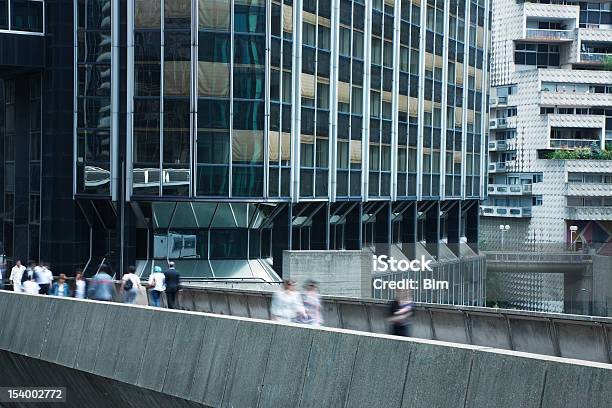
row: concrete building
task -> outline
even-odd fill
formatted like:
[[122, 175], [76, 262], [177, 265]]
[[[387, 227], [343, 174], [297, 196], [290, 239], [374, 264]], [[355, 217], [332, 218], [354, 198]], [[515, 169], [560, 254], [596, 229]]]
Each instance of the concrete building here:
[[[62, 173], [62, 183], [55, 181], [56, 174], [40, 170], [42, 197], [52, 200], [56, 192], [66, 199], [53, 208], [68, 215], [51, 233], [61, 237], [64, 224], [72, 236], [57, 248], [29, 245], [22, 239], [28, 219], [16, 213], [34, 205], [33, 194], [15, 191], [24, 179], [37, 180], [18, 159], [27, 151], [8, 140], [23, 140], [29, 130], [6, 128], [1, 137], [14, 155], [3, 158], [4, 181], [4, 250], [9, 258], [41, 258], [68, 272], [80, 265], [90, 274], [104, 261], [118, 274], [133, 263], [144, 276], [156, 265], [173, 259], [186, 278], [272, 280], [282, 276], [282, 250], [386, 250], [394, 243], [410, 258], [420, 244], [430, 256], [460, 259], [469, 244], [477, 255], [479, 201], [484, 197], [488, 78], [489, 6], [487, 1], [239, 0], [77, 0], [67, 5], [50, 0], [38, 36], [42, 38], [61, 21], [62, 35], [50, 32], [71, 54], [58, 54], [59, 47], [45, 50], [47, 59], [37, 66], [4, 71], [5, 111], [12, 114], [13, 93], [24, 96], [27, 82], [18, 80], [17, 72], [39, 72], [44, 87], [67, 76], [69, 98], [42, 100], [42, 170], [52, 164]], [[39, 210], [42, 231], [54, 216], [49, 202]], [[58, 64], [62, 72], [47, 76], [45, 61]], [[62, 129], [62, 136], [48, 137], [50, 129]], [[19, 102], [16, 123], [26, 116]], [[31, 93], [32, 104], [41, 98]]]
[[[612, 58], [612, 2], [493, 0], [492, 49], [488, 182], [488, 199], [481, 208], [481, 236], [489, 249], [501, 249], [502, 237], [506, 249], [561, 250], [573, 244], [576, 249], [587, 246], [599, 250], [612, 240], [612, 160], [596, 160], [612, 156], [601, 152], [612, 147], [612, 71], [606, 69], [606, 60]], [[560, 154], [559, 151], [578, 151], [578, 154]], [[509, 230], [500, 231], [500, 225], [509, 225]]]

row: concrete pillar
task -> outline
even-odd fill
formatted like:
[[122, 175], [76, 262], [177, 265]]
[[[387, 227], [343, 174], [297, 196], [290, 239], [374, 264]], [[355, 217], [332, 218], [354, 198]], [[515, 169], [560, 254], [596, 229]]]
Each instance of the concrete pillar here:
[[282, 276], [282, 255], [283, 251], [291, 248], [291, 230], [292, 208], [292, 204], [287, 204], [283, 210], [277, 215], [273, 222], [272, 233], [272, 248], [273, 268], [281, 278]]
[[446, 236], [449, 249], [458, 257], [460, 256], [460, 248], [459, 244], [460, 240], [460, 231], [461, 219], [460, 202], [456, 200], [447, 211], [445, 224], [446, 228]]
[[363, 205], [360, 201], [354, 208], [350, 210], [346, 217], [344, 229], [345, 250], [360, 250], [362, 247], [362, 213]]
[[[329, 221], [329, 215], [330, 207], [329, 203], [325, 203], [322, 207], [318, 209], [312, 218], [312, 224], [310, 238], [310, 249], [315, 250], [329, 250], [329, 240], [330, 236], [329, 232], [330, 228]], [[314, 210], [317, 207], [313, 207]]]
[[392, 202], [381, 203], [382, 208], [377, 212], [374, 229], [375, 247], [376, 255], [386, 254], [390, 254], [391, 234], [391, 208]]
[[417, 229], [417, 219], [418, 215], [417, 210], [417, 203], [413, 202], [405, 211], [402, 216], [400, 231], [401, 235], [402, 251], [408, 259], [415, 259], [416, 255]]
[[463, 203], [464, 206], [468, 206], [473, 203], [465, 212], [465, 235], [467, 240], [467, 244], [476, 252], [478, 252], [478, 241], [479, 219], [479, 207], [478, 202], [471, 201], [467, 201]]
[[437, 259], [439, 254], [440, 228], [440, 204], [438, 200], [429, 208], [426, 214], [424, 227], [426, 246], [428, 252]]

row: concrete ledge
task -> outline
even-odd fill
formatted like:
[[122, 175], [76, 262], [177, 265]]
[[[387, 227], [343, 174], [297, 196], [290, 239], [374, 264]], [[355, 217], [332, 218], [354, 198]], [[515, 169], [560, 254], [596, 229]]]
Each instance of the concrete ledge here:
[[[572, 315], [489, 308], [417, 303], [412, 321], [411, 336], [419, 338], [454, 342], [594, 361], [612, 364], [612, 318], [595, 316]], [[260, 291], [187, 286], [180, 292], [185, 301], [181, 305], [182, 309], [246, 317], [269, 319], [269, 306], [272, 293]], [[327, 327], [351, 329], [377, 333], [387, 333], [388, 301], [330, 296], [322, 296], [322, 314]]]
[[[593, 408], [608, 407], [611, 399], [612, 365], [431, 340], [412, 339], [340, 329], [313, 327], [254, 319], [82, 300], [33, 296], [0, 291], [0, 384], [66, 385], [70, 388], [68, 406], [124, 406], [127, 400], [130, 407], [185, 406], [243, 407], [451, 407], [543, 407], [576, 406]], [[38, 333], [28, 337], [31, 320], [19, 318], [20, 310], [40, 311]], [[39, 353], [39, 359], [25, 353]]]

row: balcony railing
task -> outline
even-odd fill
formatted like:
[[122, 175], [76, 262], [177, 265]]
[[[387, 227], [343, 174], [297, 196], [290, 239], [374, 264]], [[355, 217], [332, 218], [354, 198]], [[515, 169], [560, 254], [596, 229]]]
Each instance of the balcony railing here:
[[507, 119], [505, 118], [496, 118], [490, 120], [490, 126], [489, 124], [490, 129], [503, 129], [507, 127]]
[[575, 35], [575, 30], [563, 30], [541, 29], [527, 29], [526, 34], [526, 39], [551, 40], [572, 40]]
[[489, 144], [489, 150], [492, 151], [504, 151], [508, 150], [508, 145], [506, 141], [504, 140], [499, 140], [495, 141], [490, 141]]
[[532, 190], [532, 184], [488, 184], [488, 195], [527, 195], [531, 194]]
[[506, 163], [504, 162], [495, 162], [493, 163], [489, 163], [489, 171], [490, 173], [505, 172], [506, 170]]
[[612, 52], [611, 54], [605, 53], [599, 53], [581, 52], [580, 54], [581, 62], [589, 62], [602, 63], [607, 60], [605, 59], [611, 58], [612, 60]]
[[509, 217], [518, 218], [531, 217], [531, 208], [527, 207], [501, 206], [481, 206], [481, 215], [485, 216], [496, 217]]
[[557, 149], [570, 149], [590, 147], [595, 141], [599, 146], [599, 140], [594, 140], [572, 139], [550, 139], [550, 147]]

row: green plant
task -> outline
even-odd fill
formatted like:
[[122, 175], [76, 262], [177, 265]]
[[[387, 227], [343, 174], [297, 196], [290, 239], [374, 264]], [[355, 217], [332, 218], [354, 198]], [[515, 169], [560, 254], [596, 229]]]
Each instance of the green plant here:
[[596, 145], [590, 148], [580, 148], [573, 150], [565, 150], [567, 149], [558, 150], [548, 153], [545, 157], [546, 159], [555, 160], [612, 160], [612, 147], [609, 143], [603, 151]]
[[608, 55], [604, 58], [603, 64], [605, 70], [611, 70], [612, 72], [612, 56]]

